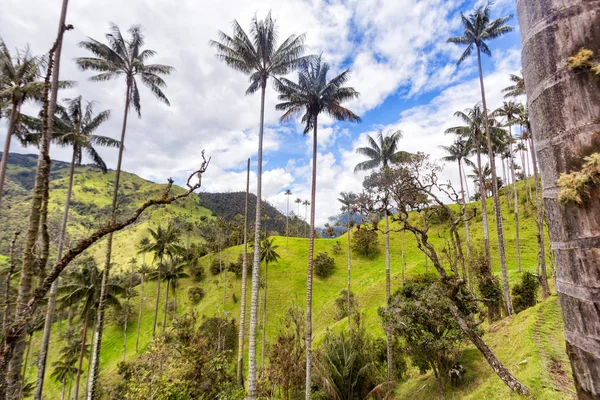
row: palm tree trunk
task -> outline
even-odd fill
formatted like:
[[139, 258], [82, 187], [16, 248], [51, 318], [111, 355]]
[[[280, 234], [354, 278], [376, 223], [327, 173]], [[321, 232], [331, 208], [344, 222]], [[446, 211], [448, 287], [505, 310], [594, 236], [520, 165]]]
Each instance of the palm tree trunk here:
[[24, 386], [27, 373], [27, 368], [31, 346], [32, 339], [33, 335], [32, 331], [29, 335], [28, 341], [26, 349], [25, 359], [23, 367], [22, 375], [21, 380], [21, 385]]
[[[519, 228], [518, 203], [518, 196], [516, 179], [515, 172], [515, 162], [514, 162], [512, 145], [513, 144], [509, 143], [509, 147], [511, 159], [511, 163], [510, 167], [512, 179], [514, 184], [514, 208], [516, 240], [515, 244], [516, 248], [517, 262], [518, 268], [518, 272], [521, 272], [521, 258], [520, 251]], [[511, 126], [509, 126], [509, 131], [512, 139], [512, 133]]]
[[19, 233], [17, 231], [14, 235], [10, 245], [9, 254], [9, 269], [6, 278], [5, 288], [4, 309], [2, 329], [3, 335], [6, 338], [8, 326], [12, 319], [13, 313], [9, 312], [10, 304], [10, 293], [11, 281], [16, 265], [14, 254], [16, 243]]
[[401, 233], [401, 248], [402, 268], [402, 283], [404, 286], [405, 282], [405, 272], [406, 266], [404, 248], [404, 229]]
[[[94, 400], [96, 391], [99, 368], [100, 356], [104, 323], [104, 313], [106, 305], [106, 294], [111, 264], [113, 233], [111, 232], [108, 236], [104, 269], [103, 271], [99, 303], [97, 311], [97, 325], [94, 337], [94, 342], [91, 368], [92, 372], [90, 379], [87, 396], [88, 400]], [[114, 187], [110, 221], [113, 225], [116, 221], [116, 217], [120, 176], [124, 148], [128, 114], [130, 105], [132, 85], [131, 78], [128, 78], [127, 83], [125, 106], [119, 150]]]
[[0, 208], [1, 208], [3, 196], [3, 189], [6, 176], [7, 165], [10, 147], [11, 139], [15, 130], [18, 118], [20, 106], [18, 105], [16, 101], [13, 101], [11, 113], [9, 121], [8, 129], [5, 141], [3, 153], [2, 158], [0, 165]]
[[[38, 369], [34, 394], [34, 400], [41, 400], [42, 396], [47, 358], [55, 307], [58, 280], [55, 280], [52, 284], [49, 295], [43, 332], [41, 348], [39, 354]], [[70, 166], [68, 188], [65, 202], [65, 206], [61, 228], [58, 239], [57, 260], [61, 260], [67, 224], [68, 220], [73, 181], [77, 150], [74, 146], [71, 164]]]
[[512, 315], [512, 307], [505, 255], [505, 243], [500, 201], [498, 196], [497, 179], [495, 165], [495, 159], [492, 146], [491, 135], [489, 129], [489, 125], [487, 108], [481, 62], [481, 52], [479, 47], [477, 47], [478, 63], [482, 102], [485, 122], [487, 146], [491, 172], [492, 174], [492, 193], [494, 204], [498, 242], [498, 248], [502, 273], [503, 287], [504, 297], [506, 310], [508, 315]]
[[316, 192], [317, 154], [317, 137], [318, 117], [314, 114], [313, 131], [313, 159], [311, 185], [311, 201], [309, 241], [308, 256], [307, 291], [307, 314], [306, 337], [306, 373], [305, 392], [306, 400], [310, 400], [312, 395], [311, 391], [312, 383], [311, 377], [312, 357], [312, 292], [313, 270], [314, 238], [315, 240], [314, 230], [315, 210]]
[[255, 400], [257, 395], [256, 390], [257, 386], [256, 375], [256, 337], [258, 314], [257, 316], [258, 302], [259, 279], [260, 257], [260, 243], [262, 180], [262, 154], [264, 121], [264, 115], [266, 84], [266, 78], [261, 83], [261, 96], [260, 117], [257, 170], [257, 183], [256, 202], [255, 223], [254, 246], [254, 254], [252, 274], [252, 288], [250, 310], [249, 343], [248, 393], [248, 400]]
[[61, 400], [63, 400], [65, 399], [66, 385], [66, 375], [64, 375], [62, 381], [61, 396]]
[[[469, 226], [466, 214], [466, 204], [465, 193], [462, 176], [463, 176], [462, 165], [462, 159], [458, 159], [459, 169], [459, 175], [461, 187], [462, 200], [463, 214], [463, 218], [465, 226], [465, 232], [467, 259], [467, 269], [469, 286], [472, 291], [472, 280], [470, 262], [470, 247]], [[463, 279], [467, 280], [467, 275], [465, 272], [464, 260], [462, 263], [463, 268], [462, 272], [463, 276]]]
[[165, 294], [166, 293], [165, 301], [164, 306], [163, 317], [163, 321], [162, 332], [164, 333], [166, 325], [167, 317], [168, 296], [169, 294], [169, 285], [170, 281], [168, 279], [166, 282]]
[[152, 338], [156, 337], [155, 336], [158, 315], [159, 305], [160, 296], [161, 276], [161, 271], [163, 260], [162, 256], [159, 261], [158, 272], [157, 287], [155, 305], [153, 324]]
[[479, 138], [476, 138], [477, 153], [477, 160], [478, 174], [480, 197], [482, 212], [483, 231], [484, 237], [484, 249], [485, 255], [487, 260], [491, 260], [491, 256], [489, 234], [489, 227], [487, 211], [487, 196], [483, 174], [481, 159], [481, 146], [479, 142]]
[[[90, 366], [91, 366], [91, 362], [92, 352], [89, 352], [88, 358], [87, 362], [88, 362], [87, 366], [87, 370], [85, 384], [85, 393], [87, 393], [89, 385], [91, 369]], [[92, 326], [92, 329], [96, 330], [97, 322], [97, 316], [95, 316], [94, 319]], [[69, 392], [69, 396], [70, 398], [70, 394]]]
[[348, 328], [351, 324], [351, 236], [350, 213], [350, 205], [348, 202], [347, 207], [347, 300]]
[[469, 236], [469, 222], [467, 219], [467, 202], [465, 198], [465, 186], [463, 181], [462, 158], [458, 162], [458, 174], [460, 181], [460, 192], [462, 193], [463, 219], [465, 222], [465, 241], [467, 249], [467, 277], [465, 277], [464, 262], [463, 265], [463, 280], [468, 278], [469, 284], [469, 289], [473, 290], [473, 273], [471, 270], [471, 239]]
[[145, 273], [142, 273], [140, 292], [140, 300], [138, 316], [137, 330], [136, 343], [136, 353], [138, 352], [139, 348], [139, 339], [140, 335], [141, 321], [143, 302], [144, 287], [145, 279]]
[[[247, 275], [247, 239], [248, 211], [249, 181], [250, 183], [250, 160], [248, 157], [247, 164], [247, 179], [245, 203], [244, 222], [244, 252], [242, 258], [242, 276], [241, 289], [240, 312], [240, 324], [238, 342], [237, 376], [237, 385], [240, 389], [244, 387], [243, 378], [243, 359], [244, 355], [245, 333], [246, 309], [246, 297]], [[289, 195], [288, 197], [288, 205], [289, 203]]]
[[224, 285], [223, 304], [223, 309], [225, 312], [227, 293], [227, 269], [229, 264], [228, 257], [228, 246], [226, 249], [226, 258], [224, 272]]
[[540, 277], [543, 299], [547, 298], [550, 294], [550, 292], [547, 281], [546, 261], [545, 250], [544, 225], [544, 206], [542, 196], [542, 180], [538, 170], [535, 148], [532, 137], [530, 137], [530, 147], [534, 174], [534, 178], [536, 199], [536, 212], [537, 216], [536, 220], [537, 226], [537, 236], [539, 251], [539, 264], [541, 271]]
[[504, 186], [505, 188], [505, 192], [506, 202], [509, 209], [510, 207], [510, 202], [509, 185], [509, 181], [507, 178], [506, 166], [504, 158], [501, 158], [502, 169]]
[[[386, 203], [385, 216], [385, 251], [386, 271], [385, 269], [386, 277], [386, 307], [390, 308], [391, 290], [390, 263], [390, 232], [388, 210]], [[392, 381], [392, 366], [391, 331], [387, 326], [385, 330], [386, 332], [387, 360], [387, 381], [390, 382]]]
[[[80, 380], [82, 369], [84, 355], [85, 351], [85, 347], [87, 339], [87, 333], [88, 329], [89, 317], [90, 310], [88, 309], [86, 312], [83, 329], [80, 350], [78, 365], [76, 378], [74, 392], [74, 399], [78, 399], [79, 395], [79, 390]], [[87, 369], [90, 369], [89, 365]]]
[[265, 262], [265, 273], [264, 290], [263, 297], [264, 295], [263, 312], [263, 323], [261, 343], [261, 370], [264, 374], [265, 344], [266, 346], [266, 333], [267, 311], [267, 290], [268, 268], [268, 262]]
[[286, 250], [289, 249], [289, 195], [287, 195], [286, 217]]
[[[56, 107], [63, 35], [65, 30], [65, 23], [68, 0], [63, 1], [58, 30], [57, 38], [49, 54], [47, 65], [47, 73], [44, 84], [44, 100], [42, 124], [42, 134], [34, 187], [31, 205], [27, 234], [25, 241], [23, 261], [19, 286], [15, 316], [20, 316], [26, 308], [27, 300], [30, 296], [33, 271], [37, 260], [34, 250], [38, 237], [41, 216], [43, 209], [48, 210], [44, 206], [44, 199], [46, 198], [51, 164], [49, 153]], [[5, 397], [7, 385], [10, 387], [9, 397], [21, 398], [21, 391], [19, 375], [24, 347], [23, 339], [24, 331], [20, 331], [12, 337], [5, 337], [4, 354], [3, 360], [11, 359], [8, 368], [8, 372], [4, 375], [5, 361], [0, 366], [0, 398]], [[8, 377], [8, 385], [3, 381]]]
[[73, 375], [71, 372], [69, 379], [69, 386], [68, 395], [68, 399], [71, 399], [71, 395], [73, 380]]

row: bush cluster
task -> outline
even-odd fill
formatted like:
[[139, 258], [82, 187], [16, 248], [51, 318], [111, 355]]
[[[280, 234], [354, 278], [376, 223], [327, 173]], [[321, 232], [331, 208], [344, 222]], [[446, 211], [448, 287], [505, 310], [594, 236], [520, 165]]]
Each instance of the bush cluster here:
[[331, 257], [325, 252], [320, 252], [314, 259], [314, 270], [316, 275], [322, 278], [325, 278], [333, 274], [335, 267], [335, 260]]

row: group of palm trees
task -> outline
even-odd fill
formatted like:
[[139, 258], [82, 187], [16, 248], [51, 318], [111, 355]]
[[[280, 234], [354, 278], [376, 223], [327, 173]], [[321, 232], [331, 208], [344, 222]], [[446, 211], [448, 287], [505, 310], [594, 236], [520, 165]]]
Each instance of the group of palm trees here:
[[[63, 105], [56, 105], [56, 115], [49, 118], [52, 123], [51, 139], [60, 145], [73, 147], [72, 158], [62, 229], [59, 235], [57, 255], [60, 260], [67, 225], [75, 164], [80, 166], [84, 151], [96, 166], [106, 172], [107, 167], [94, 146], [118, 147], [119, 151], [113, 195], [110, 223], [116, 223], [119, 183], [129, 109], [131, 105], [141, 117], [141, 100], [138, 81], [145, 86], [160, 100], [169, 105], [168, 100], [162, 91], [166, 84], [160, 75], [168, 75], [173, 71], [173, 67], [157, 64], [149, 64], [148, 60], [156, 54], [153, 50], [144, 49], [144, 37], [139, 26], [134, 26], [129, 29], [130, 38], [124, 39], [117, 25], [112, 25], [106, 37], [108, 45], [91, 38], [80, 43], [80, 47], [92, 53], [93, 57], [81, 57], [75, 61], [82, 70], [89, 70], [97, 72], [90, 80], [98, 83], [122, 77], [125, 81], [125, 106], [120, 141], [93, 133], [110, 117], [109, 110], [94, 114], [93, 102], [85, 102], [80, 96], [64, 100]], [[28, 49], [18, 51], [13, 55], [6, 44], [0, 40], [0, 118], [5, 115], [9, 116], [7, 136], [0, 166], [0, 208], [2, 204], [2, 190], [6, 175], [6, 169], [11, 140], [14, 135], [25, 145], [38, 144], [43, 126], [41, 112], [40, 119], [21, 114], [21, 106], [28, 101], [43, 102], [46, 85], [42, 79], [45, 70], [50, 61], [47, 57], [32, 56]], [[104, 309], [107, 303], [109, 276], [111, 264], [112, 234], [109, 234], [98, 302], [97, 319], [94, 346], [92, 357], [92, 375], [89, 387], [90, 397], [95, 393], [104, 319]], [[58, 281], [54, 281], [50, 293], [36, 384], [35, 398], [41, 398]], [[19, 375], [23, 346], [18, 346], [13, 358], [11, 385], [16, 396], [20, 396]], [[32, 270], [24, 262], [19, 289], [19, 300], [29, 295]], [[60, 88], [72, 87], [72, 81], [59, 83]], [[62, 9], [66, 13], [66, 3]]]

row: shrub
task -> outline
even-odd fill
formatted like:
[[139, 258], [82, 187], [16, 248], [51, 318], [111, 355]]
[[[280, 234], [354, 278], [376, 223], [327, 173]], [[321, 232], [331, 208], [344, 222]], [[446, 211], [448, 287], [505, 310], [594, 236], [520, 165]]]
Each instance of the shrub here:
[[225, 267], [223, 262], [220, 262], [219, 257], [214, 257], [211, 263], [210, 267], [210, 271], [212, 275], [218, 275]]
[[198, 304], [205, 296], [205, 290], [202, 288], [197, 286], [195, 287], [191, 287], [188, 291], [188, 297], [190, 301], [194, 304]]
[[360, 225], [354, 234], [351, 239], [352, 243], [352, 249], [359, 254], [368, 257], [375, 255], [377, 252], [378, 237], [376, 232], [370, 229], [360, 228]]
[[333, 254], [337, 255], [341, 254], [342, 249], [339, 240], [337, 240], [332, 246], [332, 250]]
[[489, 323], [500, 319], [503, 296], [498, 278], [492, 274], [490, 264], [481, 250], [474, 250], [471, 254], [471, 267], [476, 275], [478, 289], [481, 295], [486, 301], [486, 305], [488, 308], [488, 315]]
[[335, 260], [331, 257], [325, 252], [320, 252], [314, 259], [314, 270], [316, 275], [322, 278], [325, 278], [331, 275], [335, 269]]
[[[235, 273], [236, 277], [239, 278], [242, 276], [243, 260], [243, 253], [240, 253], [236, 262], [229, 265], [228, 268], [229, 271]], [[247, 273], [248, 277], [251, 274], [253, 262], [253, 253], [247, 253]]]
[[[348, 293], [347, 289], [342, 289], [339, 293], [339, 297], [335, 298], [336, 311], [334, 317], [336, 321], [342, 320], [348, 316], [348, 298], [347, 293]], [[350, 307], [351, 313], [356, 312], [358, 307], [354, 294], [351, 290], [350, 293]]]
[[536, 277], [531, 272], [524, 272], [521, 277], [521, 281], [515, 285], [514, 284], [512, 290], [513, 302], [513, 306], [516, 313], [518, 313], [530, 307], [534, 306], [537, 302], [537, 296], [540, 285]]
[[204, 280], [206, 276], [205, 273], [205, 268], [201, 265], [198, 263], [192, 263], [194, 264], [190, 264], [189, 268], [190, 274], [195, 281], [200, 281]]

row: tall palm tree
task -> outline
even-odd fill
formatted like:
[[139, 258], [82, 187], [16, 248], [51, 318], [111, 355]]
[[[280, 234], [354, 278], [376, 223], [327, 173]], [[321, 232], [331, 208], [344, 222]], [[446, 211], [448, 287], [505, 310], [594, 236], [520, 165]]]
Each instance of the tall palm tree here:
[[[83, 48], [92, 53], [95, 57], [80, 57], [76, 61], [81, 70], [92, 70], [100, 73], [89, 79], [93, 81], [102, 82], [121, 77], [125, 78], [126, 87], [125, 96], [125, 103], [116, 173], [113, 194], [110, 223], [115, 223], [122, 160], [129, 109], [132, 104], [139, 117], [141, 117], [141, 105], [137, 77], [143, 85], [148, 87], [155, 97], [169, 106], [169, 101], [162, 90], [167, 85], [161, 76], [170, 74], [174, 71], [173, 67], [157, 64], [147, 64], [148, 60], [157, 53], [151, 49], [143, 49], [145, 42], [140, 25], [133, 25], [128, 31], [132, 37], [128, 40], [124, 39], [118, 26], [111, 24], [109, 33], [105, 34], [108, 45], [91, 38], [78, 44]], [[93, 398], [96, 392], [99, 361], [104, 323], [105, 289], [101, 295], [92, 361], [93, 371], [88, 390], [88, 397]], [[113, 234], [109, 233], [107, 240], [107, 248], [103, 276], [103, 288], [108, 281], [110, 270]]]
[[[58, 288], [59, 297], [58, 301], [65, 306], [80, 306], [80, 316], [83, 321], [83, 327], [81, 335], [81, 345], [74, 391], [74, 398], [78, 399], [79, 390], [85, 346], [87, 341], [87, 334], [90, 323], [89, 317], [97, 314], [100, 303], [102, 287], [103, 274], [92, 257], [86, 257], [79, 262], [76, 270], [71, 272], [66, 283]], [[111, 279], [105, 284], [106, 296], [106, 304], [115, 307], [120, 307], [120, 302], [117, 296], [123, 294], [124, 288], [116, 279]]]
[[264, 289], [263, 318], [263, 324], [261, 346], [261, 369], [264, 369], [265, 350], [266, 338], [267, 309], [267, 291], [268, 269], [269, 263], [276, 262], [280, 259], [280, 255], [276, 252], [279, 246], [274, 244], [274, 238], [267, 238], [261, 242], [261, 247], [260, 251], [261, 261], [265, 261]]
[[[68, 184], [63, 217], [58, 239], [57, 259], [61, 259], [68, 220], [75, 166], [81, 166], [84, 152], [102, 172], [107, 173], [106, 164], [96, 150], [95, 146], [114, 147], [119, 147], [119, 141], [108, 137], [93, 134], [101, 124], [109, 119], [111, 113], [107, 110], [94, 115], [92, 102], [88, 102], [84, 109], [82, 105], [82, 98], [80, 96], [73, 99], [65, 99], [66, 107], [58, 106], [57, 111], [58, 117], [55, 121], [55, 132], [59, 131], [58, 144], [72, 146], [72, 158], [70, 166]], [[42, 337], [35, 391], [41, 395], [43, 388], [48, 349], [50, 338], [55, 306], [58, 281], [55, 280], [50, 289], [46, 314], [46, 320]]]
[[185, 272], [186, 264], [182, 262], [178, 257], [170, 257], [164, 261], [160, 268], [162, 269], [162, 279], [165, 283], [165, 299], [163, 321], [163, 333], [165, 330], [167, 320], [168, 304], [169, 289], [173, 290], [174, 298], [174, 315], [176, 312], [176, 290], [179, 279], [186, 278], [190, 276]]
[[150, 239], [144, 251], [154, 253], [154, 260], [158, 262], [158, 267], [155, 272], [156, 272], [155, 277], [157, 281], [157, 288], [154, 313], [152, 337], [155, 338], [160, 296], [161, 276], [162, 267], [165, 256], [174, 257], [179, 250], [180, 236], [180, 232], [176, 225], [170, 220], [165, 229], [161, 225], [155, 230], [149, 228]]
[[[305, 200], [302, 202], [302, 206], [303, 204], [305, 208], [305, 216], [304, 220], [306, 223], [307, 219], [308, 207], [311, 203], [309, 202], [311, 201]], [[307, 237], [306, 226], [306, 224], [305, 223], [304, 236]]]
[[[410, 159], [410, 153], [398, 149], [398, 144], [402, 136], [402, 132], [398, 130], [388, 135], [384, 135], [380, 130], [376, 140], [369, 135], [367, 135], [369, 146], [357, 148], [355, 153], [365, 156], [368, 160], [361, 162], [355, 166], [354, 172], [365, 171], [380, 168], [381, 172], [387, 170], [391, 164], [397, 164], [402, 163]], [[390, 306], [391, 287], [390, 264], [390, 253], [389, 218], [387, 206], [387, 195], [385, 199], [386, 204], [385, 217], [385, 248], [386, 270], [386, 306]], [[390, 383], [392, 379], [392, 369], [391, 332], [386, 328], [387, 360], [387, 378]]]
[[[5, 44], [0, 38], [0, 76], [2, 76], [2, 85], [0, 85], [0, 102], [6, 103], [6, 106], [10, 106], [10, 114], [4, 148], [0, 165], [0, 208], [2, 203], [3, 188], [5, 180], [7, 164], [11, 141], [11, 138], [18, 133], [18, 127], [21, 114], [21, 106], [26, 102], [30, 100], [41, 100], [44, 86], [44, 82], [40, 80], [45, 59], [41, 57], [32, 56], [28, 48], [17, 52], [14, 58]], [[23, 141], [24, 137], [18, 137]]]
[[137, 331], [136, 342], [136, 352], [140, 351], [139, 350], [139, 339], [141, 326], [141, 322], [142, 310], [144, 299], [144, 285], [146, 276], [153, 271], [148, 265], [142, 264], [138, 271], [141, 276], [140, 295], [140, 301], [138, 315]]
[[280, 121], [289, 121], [299, 113], [303, 113], [301, 121], [305, 126], [304, 134], [308, 134], [312, 128], [313, 132], [312, 141], [313, 145], [312, 164], [310, 225], [308, 257], [307, 305], [306, 352], [307, 357], [306, 370], [306, 398], [311, 399], [312, 327], [312, 283], [313, 275], [314, 229], [316, 193], [317, 152], [318, 115], [323, 112], [339, 121], [360, 122], [360, 118], [350, 110], [342, 106], [342, 103], [358, 98], [359, 93], [352, 88], [342, 86], [347, 82], [349, 75], [349, 69], [328, 81], [327, 76], [330, 66], [326, 63], [321, 61], [321, 57], [316, 57], [309, 60], [304, 60], [300, 66], [298, 84], [285, 78], [275, 81], [275, 85], [280, 94], [278, 99], [283, 102], [276, 105], [276, 109], [285, 111]]
[[355, 193], [351, 192], [340, 192], [338, 200], [342, 205], [341, 211], [344, 212], [345, 211], [347, 215], [347, 299], [348, 321], [348, 327], [351, 323], [351, 317], [350, 313], [351, 307], [351, 241], [351, 230], [352, 226], [350, 217], [352, 211], [356, 204], [358, 197]]
[[[517, 259], [518, 271], [521, 272], [520, 242], [519, 239], [519, 226], [518, 203], [518, 196], [515, 175], [515, 166], [513, 152], [513, 145], [514, 139], [512, 133], [512, 126], [516, 124], [521, 108], [518, 103], [511, 101], [507, 102], [503, 102], [503, 106], [494, 111], [493, 115], [499, 117], [505, 118], [505, 125], [507, 125], [509, 129], [509, 134], [506, 141], [506, 146], [508, 147], [509, 153], [511, 175], [514, 185], [513, 189], [514, 199], [514, 211], [516, 235], [515, 242]], [[543, 234], [543, 227], [542, 229], [542, 236]]]
[[[473, 150], [477, 157], [477, 172], [483, 172], [482, 168], [481, 153], [483, 145], [484, 131], [483, 111], [480, 105], [476, 104], [473, 108], [466, 109], [465, 111], [458, 111], [454, 113], [454, 116], [459, 118], [464, 124], [446, 129], [445, 133], [450, 134], [454, 134], [465, 138], [471, 141]], [[484, 245], [485, 254], [487, 259], [491, 259], [489, 235], [489, 228], [487, 212], [487, 194], [485, 190], [486, 186], [484, 180], [484, 176], [478, 176], [483, 223]]]
[[259, 272], [260, 264], [259, 255], [261, 222], [262, 176], [262, 157], [265, 97], [267, 82], [270, 77], [285, 75], [294, 70], [302, 59], [305, 51], [304, 41], [305, 35], [291, 35], [278, 46], [277, 40], [277, 27], [269, 12], [264, 20], [258, 20], [255, 14], [251, 22], [250, 35], [246, 33], [237, 21], [233, 22], [233, 35], [228, 35], [219, 30], [219, 41], [211, 41], [211, 46], [216, 48], [218, 58], [232, 68], [250, 76], [250, 84], [245, 94], [252, 94], [260, 89], [261, 100], [257, 163], [257, 181], [254, 246], [255, 253], [252, 274], [252, 288], [250, 314], [249, 349], [248, 390], [249, 399], [254, 400], [256, 396], [256, 333], [257, 323]]
[[[463, 162], [469, 166], [474, 166], [474, 163], [468, 158], [472, 150], [472, 140], [464, 137], [457, 137], [451, 146], [440, 146], [448, 155], [442, 158], [442, 160], [450, 162], [457, 162], [459, 169], [459, 178], [460, 182], [463, 208], [463, 216], [465, 227], [466, 246], [467, 254], [467, 266], [469, 286], [472, 290], [472, 273], [470, 265], [470, 240], [468, 219], [466, 217], [466, 202], [465, 191], [463, 183], [464, 172], [463, 169]], [[464, 264], [463, 267], [463, 279], [468, 279], [465, 275]]]
[[126, 302], [125, 309], [125, 313], [123, 331], [123, 362], [125, 362], [126, 353], [127, 349], [127, 329], [129, 320], [130, 306], [129, 308], [130, 299], [137, 296], [137, 292], [132, 284], [132, 280], [135, 274], [135, 268], [137, 264], [137, 260], [134, 256], [127, 262], [130, 266], [130, 270], [123, 276], [123, 285], [125, 289], [123, 296]]
[[292, 192], [290, 189], [286, 189], [284, 193], [287, 197], [286, 216], [286, 249], [288, 248], [289, 244], [289, 199], [292, 194]]
[[502, 90], [505, 94], [504, 98], [517, 97], [527, 94], [525, 92], [525, 83], [523, 77], [519, 75], [510, 74], [510, 79], [512, 84]]
[[[475, 48], [477, 55], [485, 129], [488, 153], [492, 174], [492, 182], [496, 182], [496, 173], [495, 160], [492, 145], [492, 137], [490, 131], [481, 60], [481, 52], [491, 57], [491, 51], [486, 42], [510, 32], [514, 29], [505, 23], [513, 16], [506, 16], [490, 21], [490, 2], [485, 6], [479, 7], [467, 17], [461, 13], [461, 18], [464, 30], [463, 36], [452, 37], [448, 39], [449, 43], [468, 46], [457, 62], [458, 66], [471, 55]], [[498, 241], [498, 247], [502, 272], [503, 287], [505, 304], [508, 315], [512, 315], [512, 307], [505, 256], [505, 246], [499, 197], [496, 183], [492, 186]]]
[[61, 400], [65, 399], [66, 384], [68, 380], [71, 380], [73, 376], [77, 373], [77, 368], [75, 365], [78, 359], [74, 358], [62, 358], [52, 363], [53, 370], [52, 371], [51, 376], [56, 382], [60, 383], [62, 387], [61, 392]]
[[[597, 76], [586, 71], [568, 71], [565, 60], [582, 47], [597, 49], [597, 39], [583, 34], [575, 34], [573, 27], [581, 26], [581, 21], [590, 21], [595, 27], [600, 7], [600, 3], [579, 1], [566, 5], [557, 1], [543, 0], [531, 9], [531, 3], [521, 1], [517, 3], [522, 40], [524, 76], [529, 96], [537, 96], [529, 98], [531, 123], [530, 127], [543, 178], [544, 203], [551, 217], [547, 219], [550, 238], [557, 265], [556, 289], [561, 305], [565, 329], [566, 349], [572, 365], [575, 386], [578, 397], [591, 399], [600, 397], [600, 371], [598, 367], [600, 363], [600, 320], [597, 313], [600, 305], [597, 289], [600, 285], [598, 240], [599, 234], [597, 200], [580, 203], [559, 204], [557, 179], [561, 173], [577, 172], [582, 157], [598, 150], [596, 129], [592, 128], [598, 116], [597, 106], [600, 102], [599, 91], [591, 89], [597, 85]], [[540, 74], [541, 68], [539, 54], [544, 54], [545, 49], [554, 49], [543, 58], [545, 71], [560, 74], [561, 79], [549, 86], [546, 74]], [[570, 93], [566, 96], [556, 96], [556, 93]]]
[[243, 363], [245, 340], [246, 303], [247, 270], [248, 242], [248, 231], [247, 227], [248, 223], [248, 203], [250, 179], [250, 158], [247, 159], [247, 174], [245, 199], [243, 244], [244, 244], [242, 259], [242, 276], [241, 289], [240, 312], [240, 323], [238, 341], [237, 377], [237, 385], [239, 389], [243, 389]]

